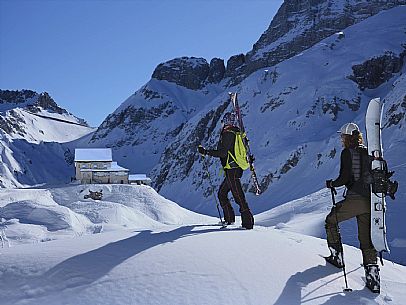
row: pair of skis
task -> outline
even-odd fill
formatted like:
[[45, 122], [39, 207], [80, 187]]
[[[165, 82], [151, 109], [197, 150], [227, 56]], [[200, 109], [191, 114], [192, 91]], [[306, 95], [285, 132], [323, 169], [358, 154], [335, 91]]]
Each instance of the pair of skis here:
[[392, 182], [389, 178], [391, 177], [394, 172], [388, 172], [387, 164], [383, 157], [381, 130], [383, 110], [383, 105], [378, 97], [371, 100], [368, 106], [366, 116], [366, 126], [368, 149], [368, 154], [373, 158], [371, 166], [371, 171], [373, 179], [373, 182], [371, 186], [371, 236], [372, 242], [376, 250], [380, 254], [381, 262], [382, 264], [382, 252], [390, 252], [387, 241], [386, 224], [385, 213], [386, 215], [386, 203], [385, 198], [388, 194], [393, 200], [398, 187], [397, 181]]
[[[247, 152], [247, 159], [251, 173], [252, 180], [256, 195], [260, 195], [261, 191], [258, 180], [254, 165], [254, 161], [255, 159], [250, 149], [249, 142], [249, 141], [246, 135], [244, 138], [243, 136], [243, 142]], [[241, 111], [239, 106], [237, 97], [237, 93], [235, 93], [229, 92], [229, 99], [233, 107], [234, 113], [235, 113], [237, 118], [240, 131], [244, 134], [246, 133], [242, 118]]]

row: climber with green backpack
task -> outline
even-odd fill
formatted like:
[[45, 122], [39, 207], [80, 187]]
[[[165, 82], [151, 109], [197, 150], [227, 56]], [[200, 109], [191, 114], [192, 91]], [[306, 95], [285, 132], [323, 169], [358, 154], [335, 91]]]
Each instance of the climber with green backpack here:
[[228, 112], [224, 114], [222, 121], [223, 126], [218, 144], [216, 149], [205, 149], [200, 145], [198, 148], [199, 153], [203, 155], [207, 155], [220, 158], [225, 174], [225, 178], [221, 184], [218, 193], [218, 197], [223, 211], [226, 224], [231, 224], [235, 222], [235, 215], [234, 210], [228, 198], [228, 193], [231, 191], [235, 201], [239, 206], [239, 210], [241, 214], [242, 223], [242, 227], [248, 229], [252, 229], [254, 224], [254, 219], [247, 202], [241, 185], [240, 178], [242, 177], [243, 171], [249, 168], [249, 164], [247, 161], [247, 152], [243, 142], [244, 135], [237, 126], [238, 124], [236, 116], [233, 112]]

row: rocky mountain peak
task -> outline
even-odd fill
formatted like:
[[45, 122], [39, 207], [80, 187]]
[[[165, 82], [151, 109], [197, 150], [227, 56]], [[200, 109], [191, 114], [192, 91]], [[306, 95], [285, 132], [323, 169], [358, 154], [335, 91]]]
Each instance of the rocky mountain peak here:
[[[38, 93], [34, 91], [25, 89], [23, 90], [0, 90], [0, 130], [4, 131], [7, 134], [18, 134], [22, 136], [26, 135], [25, 128], [26, 122], [22, 113], [27, 112], [41, 117], [47, 117], [47, 113], [55, 113], [61, 115], [69, 115], [68, 111], [58, 106], [58, 105], [50, 95], [46, 92]], [[73, 116], [75, 121], [84, 126], [88, 126], [86, 122], [82, 119]], [[41, 112], [45, 110], [45, 115]], [[64, 116], [59, 119], [64, 119]]]
[[34, 91], [30, 90], [1, 90], [0, 88], [0, 105], [3, 104], [3, 105], [10, 104], [21, 104], [26, 102], [26, 101], [31, 99], [38, 95], [39, 94]]
[[380, 12], [397, 6], [406, 4], [406, 0], [389, 0], [387, 1], [375, 0], [285, 0], [270, 24], [268, 28], [254, 45], [252, 50], [246, 54], [244, 63], [240, 62], [238, 69], [235, 69], [235, 63], [233, 59], [233, 65], [227, 65], [226, 72], [226, 76], [230, 78], [230, 85], [237, 84], [247, 76], [261, 68], [273, 66], [283, 61], [296, 55], [314, 45], [329, 36]]
[[44, 109], [61, 114], [65, 113], [69, 113], [66, 110], [58, 106], [57, 104], [47, 92], [42, 92], [44, 93], [39, 94], [37, 101], [31, 106], [29, 106], [29, 109], [34, 112], [38, 112], [40, 110], [36, 107], [41, 107]]
[[215, 58], [211, 60], [210, 65], [204, 58], [188, 57], [183, 57], [170, 60], [157, 66], [153, 73], [152, 78], [159, 80], [165, 80], [189, 89], [196, 90], [202, 89], [207, 83], [218, 83], [223, 78], [225, 69], [223, 60], [221, 59]]
[[44, 109], [61, 114], [68, 112], [66, 110], [58, 106], [57, 104], [47, 92], [40, 93], [30, 90], [23, 90], [0, 90], [0, 105], [3, 104], [2, 110], [8, 110], [17, 107], [25, 107], [32, 112], [38, 112], [41, 110], [37, 107], [40, 107]]

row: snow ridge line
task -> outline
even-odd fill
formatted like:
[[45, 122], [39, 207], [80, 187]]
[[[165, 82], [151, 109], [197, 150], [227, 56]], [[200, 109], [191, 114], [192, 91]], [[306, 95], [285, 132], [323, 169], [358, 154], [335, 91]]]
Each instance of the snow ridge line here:
[[23, 111], [36, 116], [43, 118], [48, 119], [65, 123], [77, 125], [84, 127], [89, 127], [83, 124], [73, 122], [61, 119], [50, 117], [38, 114], [35, 113], [27, 110], [21, 109]]

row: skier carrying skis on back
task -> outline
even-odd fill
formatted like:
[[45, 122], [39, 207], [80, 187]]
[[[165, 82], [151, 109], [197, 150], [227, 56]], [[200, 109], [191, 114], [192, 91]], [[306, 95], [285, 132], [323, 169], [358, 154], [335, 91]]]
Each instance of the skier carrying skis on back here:
[[337, 267], [341, 268], [345, 267], [342, 258], [342, 248], [338, 228], [338, 223], [356, 217], [358, 226], [358, 236], [363, 258], [363, 263], [367, 279], [370, 274], [372, 268], [374, 268], [373, 272], [379, 276], [379, 269], [377, 265], [377, 252], [372, 244], [371, 237], [370, 187], [367, 181], [368, 161], [368, 152], [366, 148], [363, 144], [363, 138], [358, 126], [354, 123], [348, 123], [341, 127], [340, 131], [343, 148], [341, 155], [340, 173], [338, 178], [334, 180], [326, 180], [327, 189], [345, 185], [347, 189], [344, 200], [338, 202], [325, 219], [325, 226], [328, 246], [331, 254], [326, 260]]
[[225, 174], [225, 178], [221, 184], [218, 192], [218, 196], [224, 215], [225, 223], [230, 224], [235, 223], [235, 215], [234, 210], [228, 198], [228, 193], [231, 191], [236, 203], [239, 205], [239, 210], [241, 214], [242, 222], [242, 227], [248, 229], [252, 229], [254, 224], [254, 219], [247, 202], [241, 184], [240, 179], [243, 173], [243, 169], [239, 166], [235, 160], [235, 154], [234, 150], [236, 138], [236, 133], [240, 131], [237, 125], [237, 120], [236, 115], [232, 112], [228, 112], [224, 114], [222, 121], [223, 126], [218, 144], [217, 149], [205, 149], [200, 145], [198, 148], [199, 153], [203, 155], [207, 155], [220, 158], [221, 163], [224, 169]]

